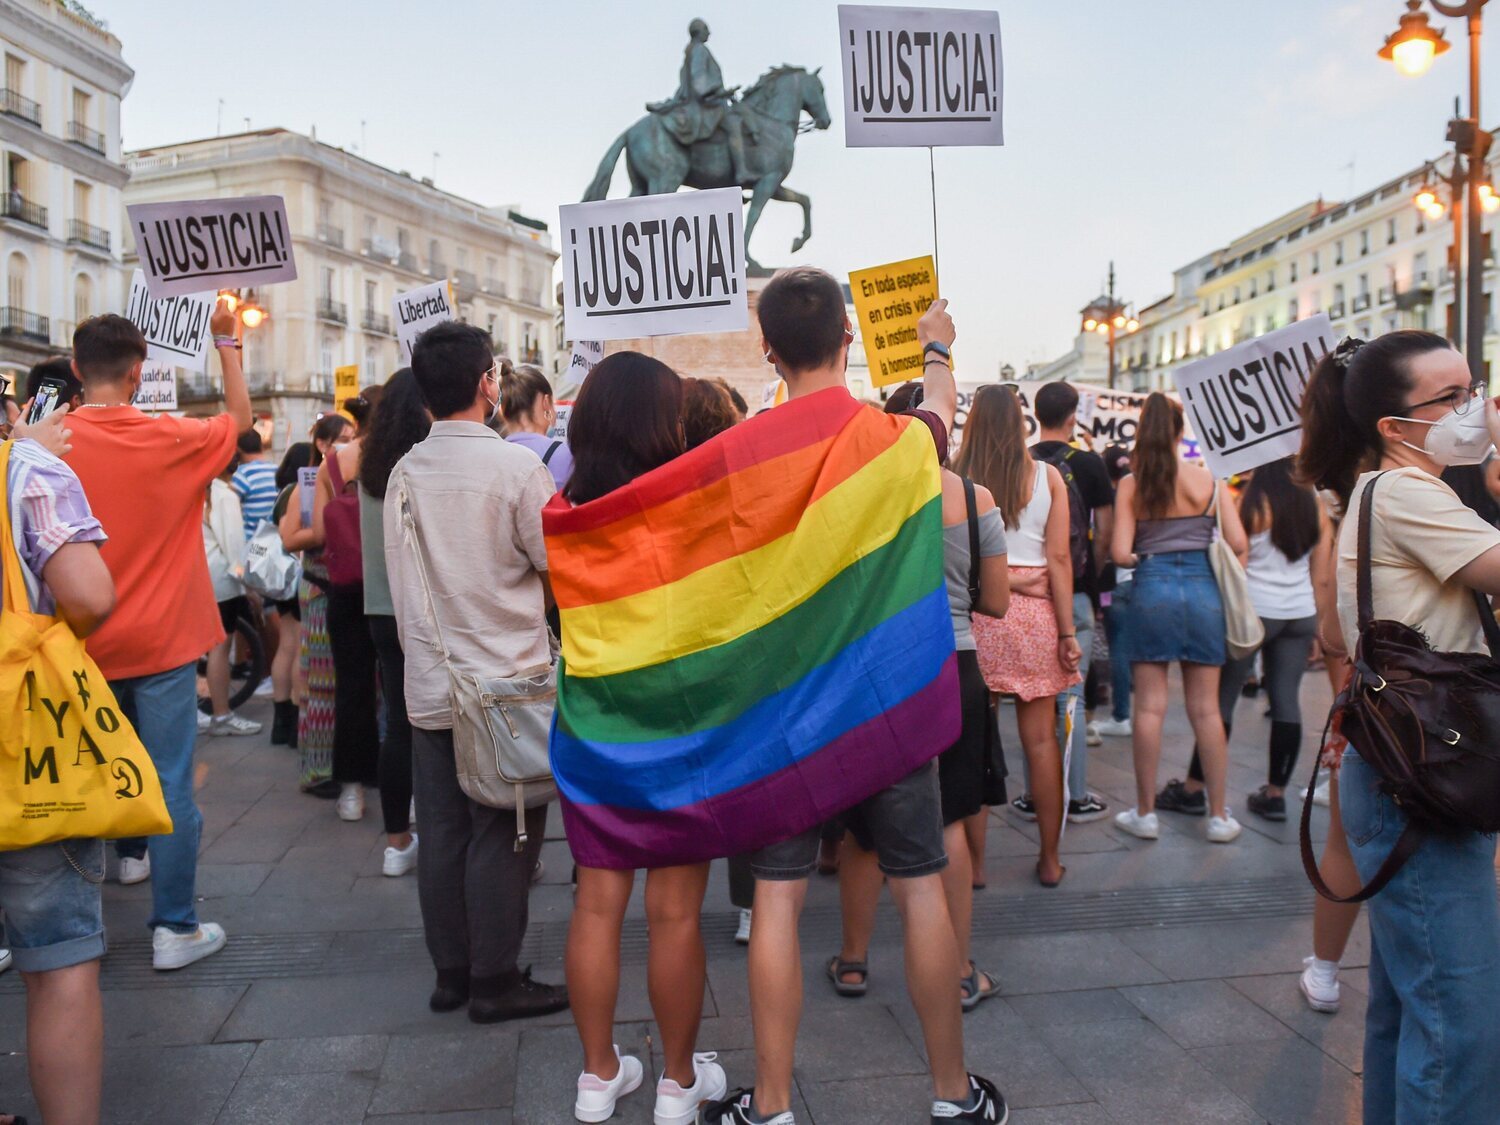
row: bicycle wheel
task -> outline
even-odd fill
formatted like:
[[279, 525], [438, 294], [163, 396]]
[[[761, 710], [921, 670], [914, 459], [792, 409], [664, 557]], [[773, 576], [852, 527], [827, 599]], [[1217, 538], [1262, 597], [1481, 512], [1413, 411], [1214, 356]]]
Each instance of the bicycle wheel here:
[[235, 710], [249, 700], [266, 675], [267, 670], [263, 646], [258, 628], [251, 619], [241, 616], [236, 621], [232, 636], [230, 680], [230, 709]]

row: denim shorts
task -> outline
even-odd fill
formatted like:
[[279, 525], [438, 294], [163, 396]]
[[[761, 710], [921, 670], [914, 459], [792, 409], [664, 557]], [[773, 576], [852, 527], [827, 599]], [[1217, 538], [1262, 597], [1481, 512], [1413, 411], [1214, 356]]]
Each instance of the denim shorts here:
[[[840, 817], [862, 846], [876, 853], [880, 869], [888, 876], [912, 878], [941, 871], [947, 864], [936, 760], [916, 769], [900, 781], [859, 803]], [[751, 872], [760, 880], [787, 881], [807, 878], [816, 866], [821, 830], [818, 825], [797, 835], [750, 854]]]
[[1220, 666], [1227, 661], [1225, 616], [1221, 597], [1205, 549], [1153, 554], [1142, 558], [1134, 573], [1129, 619], [1120, 648], [1130, 663], [1167, 663], [1182, 662]]
[[14, 851], [0, 851], [0, 911], [4, 916], [4, 941], [13, 954], [15, 967], [22, 972], [46, 972], [100, 959], [106, 951], [100, 888], [104, 875], [104, 847], [101, 840], [68, 840]]

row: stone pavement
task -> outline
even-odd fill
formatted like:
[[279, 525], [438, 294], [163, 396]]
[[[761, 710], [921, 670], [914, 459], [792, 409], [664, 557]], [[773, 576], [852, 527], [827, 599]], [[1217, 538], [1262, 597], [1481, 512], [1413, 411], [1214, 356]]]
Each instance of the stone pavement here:
[[[359, 825], [337, 821], [332, 804], [296, 792], [296, 755], [260, 737], [200, 742], [198, 775], [205, 826], [199, 884], [202, 918], [224, 924], [230, 941], [223, 953], [173, 975], [150, 970], [147, 886], [104, 888], [112, 948], [103, 970], [106, 1022], [105, 1121], [168, 1123], [567, 1123], [581, 1054], [567, 1015], [485, 1029], [425, 1007], [432, 976], [422, 941], [414, 878], [383, 878], [377, 801]], [[1069, 871], [1061, 890], [1043, 891], [1033, 879], [1035, 829], [997, 809], [989, 834], [989, 888], [975, 896], [975, 959], [1000, 978], [1002, 995], [965, 1016], [970, 1067], [996, 1079], [1011, 1102], [1015, 1125], [1357, 1122], [1367, 933], [1361, 921], [1346, 960], [1344, 1011], [1330, 1018], [1305, 1009], [1295, 982], [1310, 949], [1312, 898], [1297, 857], [1295, 821], [1273, 826], [1241, 812], [1245, 835], [1227, 848], [1202, 841], [1204, 821], [1163, 814], [1164, 837], [1154, 845], [1123, 836], [1108, 821], [1069, 828], [1064, 848]], [[799, 1123], [926, 1122], [927, 1089], [920, 1035], [904, 989], [895, 915], [886, 899], [872, 956], [870, 994], [857, 1000], [835, 997], [821, 969], [838, 944], [836, 881], [815, 877], [802, 929], [807, 999], [796, 1068]], [[733, 1085], [752, 1082], [753, 1056], [743, 949], [731, 942], [735, 919], [719, 863], [704, 907], [709, 979], [700, 1047], [719, 1051]], [[571, 898], [566, 842], [548, 839], [525, 954], [541, 979], [558, 980]], [[645, 937], [638, 891], [625, 934], [618, 1042], [655, 1068], [644, 964]], [[22, 982], [11, 972], [0, 978], [0, 1112], [36, 1113], [26, 1088]], [[1242, 702], [1234, 733], [1231, 795], [1236, 807], [1263, 779], [1267, 728], [1263, 698]], [[1129, 739], [1110, 739], [1091, 754], [1091, 783], [1116, 809], [1133, 794]], [[1161, 779], [1182, 774], [1192, 743], [1175, 694]], [[624, 1101], [615, 1121], [650, 1122], [650, 1085]], [[1311, 673], [1303, 684], [1307, 715], [1322, 715], [1329, 699], [1325, 678]], [[1011, 769], [1019, 768], [1019, 745], [1008, 708], [1002, 722]], [[1298, 776], [1305, 779], [1317, 732], [1310, 729]], [[248, 713], [269, 719], [269, 707], [258, 701]]]

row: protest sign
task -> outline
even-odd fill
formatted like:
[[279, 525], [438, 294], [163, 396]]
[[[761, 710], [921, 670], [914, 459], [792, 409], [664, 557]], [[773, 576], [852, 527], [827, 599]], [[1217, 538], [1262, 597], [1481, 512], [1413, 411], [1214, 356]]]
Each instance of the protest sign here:
[[569, 338], [598, 341], [678, 334], [739, 331], [748, 327], [742, 194], [737, 187], [571, 204], [560, 207], [565, 331]]
[[175, 411], [179, 409], [177, 391], [176, 370], [171, 364], [148, 358], [141, 368], [141, 382], [131, 402], [141, 410], [150, 412]]
[[1173, 374], [1188, 422], [1201, 442], [1205, 462], [1215, 477], [1224, 478], [1297, 453], [1301, 440], [1301, 405], [1304, 389], [1318, 361], [1335, 347], [1337, 337], [1326, 314], [1320, 314], [1177, 369]]
[[555, 407], [555, 418], [548, 430], [547, 436], [554, 439], [566, 440], [568, 426], [574, 404], [570, 402], [556, 402]]
[[857, 327], [862, 339], [873, 386], [880, 387], [922, 378], [924, 357], [917, 333], [917, 323], [939, 294], [933, 257], [927, 256], [865, 269], [850, 274], [850, 287], [856, 311]]
[[315, 510], [317, 466], [298, 468], [299, 504], [300, 523], [303, 528], [312, 527]]
[[838, 10], [843, 71], [846, 139], [847, 147], [960, 146], [1003, 145], [1001, 40], [998, 12], [990, 11], [840, 5]]
[[765, 384], [762, 391], [761, 403], [756, 412], [757, 413], [781, 404], [787, 401], [787, 387], [785, 381], [778, 377]]
[[400, 351], [405, 361], [410, 362], [415, 341], [422, 332], [436, 324], [455, 319], [455, 304], [449, 281], [445, 279], [396, 295], [393, 304]]
[[193, 372], [204, 372], [210, 335], [210, 322], [217, 298], [214, 290], [156, 299], [150, 295], [143, 271], [136, 269], [133, 273], [126, 314], [127, 318], [138, 327], [146, 338], [149, 361], [178, 366]]
[[219, 288], [261, 285], [296, 279], [297, 274], [284, 202], [278, 195], [128, 205], [127, 211], [150, 294], [156, 298], [180, 296]]
[[[1074, 384], [1080, 395], [1077, 432], [1088, 437], [1088, 442], [1096, 453], [1113, 444], [1133, 446], [1141, 413], [1148, 395], [1144, 393], [1113, 391], [1100, 387], [1085, 390], [1082, 385]], [[1034, 412], [1035, 394], [1048, 381], [1042, 380], [1023, 380], [1004, 383], [1015, 390], [1021, 404], [1029, 443], [1036, 441], [1039, 428]], [[986, 382], [960, 380], [958, 386], [958, 402], [953, 433], [954, 449], [958, 447], [976, 391]], [[1200, 460], [1198, 443], [1192, 431], [1191, 419], [1187, 419], [1187, 428], [1181, 446], [1182, 456], [1188, 460]]]
[[345, 365], [334, 368], [334, 410], [349, 417], [344, 404], [350, 399], [358, 396], [359, 392], [358, 381], [359, 369], [358, 365]]
[[573, 342], [570, 362], [562, 380], [564, 385], [581, 386], [594, 367], [604, 358], [604, 344], [602, 340], [579, 340]]

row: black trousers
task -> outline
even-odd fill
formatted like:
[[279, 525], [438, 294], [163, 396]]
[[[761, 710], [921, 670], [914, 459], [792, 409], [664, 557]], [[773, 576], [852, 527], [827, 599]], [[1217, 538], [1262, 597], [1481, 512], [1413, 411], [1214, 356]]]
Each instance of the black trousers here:
[[404, 692], [404, 656], [399, 639], [398, 628], [392, 615], [368, 615], [367, 620], [377, 658], [380, 682], [386, 709], [386, 732], [380, 747], [378, 763], [378, 779], [385, 831], [389, 834], [405, 833], [410, 827], [410, 806], [412, 795], [412, 729], [408, 720]]
[[377, 715], [377, 666], [376, 653], [364, 612], [363, 588], [361, 584], [350, 587], [330, 588], [327, 594], [327, 619], [335, 676], [335, 711], [333, 757], [333, 779], [342, 783], [376, 785], [380, 745]]

